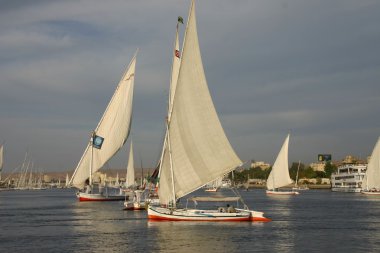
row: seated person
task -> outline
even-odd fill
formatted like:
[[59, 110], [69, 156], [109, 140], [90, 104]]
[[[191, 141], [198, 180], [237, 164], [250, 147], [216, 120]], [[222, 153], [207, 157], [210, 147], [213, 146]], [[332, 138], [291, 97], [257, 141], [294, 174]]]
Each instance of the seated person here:
[[231, 207], [228, 203], [227, 206], [227, 212], [230, 213], [235, 213], [236, 212], [235, 208], [231, 205]]

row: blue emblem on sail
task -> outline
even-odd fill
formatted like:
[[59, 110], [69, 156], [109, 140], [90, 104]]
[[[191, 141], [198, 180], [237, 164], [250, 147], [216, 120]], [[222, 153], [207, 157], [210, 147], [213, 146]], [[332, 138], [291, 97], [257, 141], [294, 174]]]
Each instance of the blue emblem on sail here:
[[93, 140], [93, 147], [98, 148], [96, 149], [101, 149], [102, 143], [103, 145], [104, 138], [100, 136], [94, 135]]

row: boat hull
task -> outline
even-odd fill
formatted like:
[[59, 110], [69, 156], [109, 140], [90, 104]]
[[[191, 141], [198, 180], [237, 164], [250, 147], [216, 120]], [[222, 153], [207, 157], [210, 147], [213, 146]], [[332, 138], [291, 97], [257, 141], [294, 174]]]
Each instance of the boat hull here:
[[268, 190], [267, 189], [266, 194], [273, 195], [299, 195], [299, 192], [295, 191], [274, 191]]
[[98, 193], [89, 193], [77, 192], [77, 194], [76, 194], [79, 201], [83, 202], [84, 201], [121, 201], [126, 199], [126, 196], [122, 195], [105, 195]]
[[268, 222], [272, 220], [264, 217], [262, 212], [258, 212], [254, 211], [238, 209], [237, 208], [238, 212], [232, 213], [222, 213], [216, 210], [209, 210], [187, 209], [179, 209], [171, 210], [167, 208], [159, 207], [154, 207], [150, 206], [148, 209], [148, 219], [158, 221], [191, 221], [222, 222], [236, 222], [247, 221], [264, 222]]
[[365, 195], [378, 196], [380, 196], [380, 192], [377, 192], [365, 191], [360, 192]]
[[144, 202], [131, 202], [127, 201], [125, 202], [124, 203], [124, 210], [134, 211], [145, 210], [146, 210], [146, 203]]
[[331, 191], [336, 192], [342, 192], [355, 193], [359, 193], [363, 190], [361, 188], [351, 187], [333, 187], [332, 186]]

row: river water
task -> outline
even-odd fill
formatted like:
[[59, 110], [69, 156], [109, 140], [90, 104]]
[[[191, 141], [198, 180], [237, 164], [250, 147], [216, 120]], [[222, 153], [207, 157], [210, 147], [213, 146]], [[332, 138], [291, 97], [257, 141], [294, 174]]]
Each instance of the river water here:
[[41, 191], [14, 191], [0, 192], [0, 252], [193, 252], [197, 253], [210, 252], [380, 252], [380, 198], [363, 196], [359, 194], [347, 193], [334, 193], [327, 190], [315, 190], [303, 191], [297, 196], [267, 196], [262, 188], [242, 192], [241, 194], [251, 209], [265, 212], [274, 221], [267, 223], [233, 222], [229, 223], [189, 222], [152, 222], [147, 220], [145, 211], [122, 211], [122, 202], [85, 203], [77, 202], [73, 189], [52, 189]]

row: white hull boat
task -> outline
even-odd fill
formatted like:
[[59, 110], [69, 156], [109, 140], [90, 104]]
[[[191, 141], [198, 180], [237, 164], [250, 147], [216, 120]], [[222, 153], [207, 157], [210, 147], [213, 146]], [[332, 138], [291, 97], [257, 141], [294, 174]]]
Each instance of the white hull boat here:
[[128, 196], [122, 195], [108, 195], [101, 193], [93, 193], [77, 192], [76, 194], [79, 201], [118, 201], [122, 201], [129, 197]]
[[131, 122], [134, 84], [135, 67], [137, 51], [130, 63], [117, 86], [111, 99], [103, 115], [94, 131], [92, 131], [89, 142], [72, 176], [68, 186], [73, 186], [79, 190], [76, 195], [80, 201], [115, 201], [125, 199], [125, 195], [121, 193], [99, 192], [87, 191], [86, 188], [94, 188], [93, 180], [94, 174], [102, 168], [123, 146], [127, 140], [130, 132]]
[[299, 193], [300, 192], [294, 191], [280, 191], [266, 190], [266, 193], [270, 195], [298, 195]]
[[[182, 55], [179, 49], [178, 30], [178, 22], [174, 47], [166, 127], [166, 131], [159, 166], [159, 173], [158, 193], [160, 206], [149, 205], [148, 210], [148, 219], [153, 220], [187, 221], [271, 221], [264, 217], [263, 213], [249, 210], [245, 205], [243, 209], [234, 209], [237, 211], [228, 213], [217, 210], [189, 209], [177, 206], [179, 199], [190, 194], [208, 183], [223, 177], [243, 164], [233, 149], [226, 136], [215, 109], [208, 87], [204, 71], [198, 38], [195, 11], [195, 1], [192, 0], [183, 42]], [[183, 23], [183, 19], [179, 16], [178, 21]], [[208, 199], [204, 201], [218, 201]], [[201, 201], [198, 197], [196, 201]]]
[[253, 221], [258, 222], [267, 222], [272, 220], [264, 217], [262, 212], [258, 212], [250, 210], [238, 209], [235, 213], [231, 213], [221, 212], [218, 210], [212, 210], [190, 209], [175, 209], [173, 210], [168, 208], [149, 206], [148, 209], [148, 217], [150, 220], [173, 221], [190, 221], [223, 222]]

